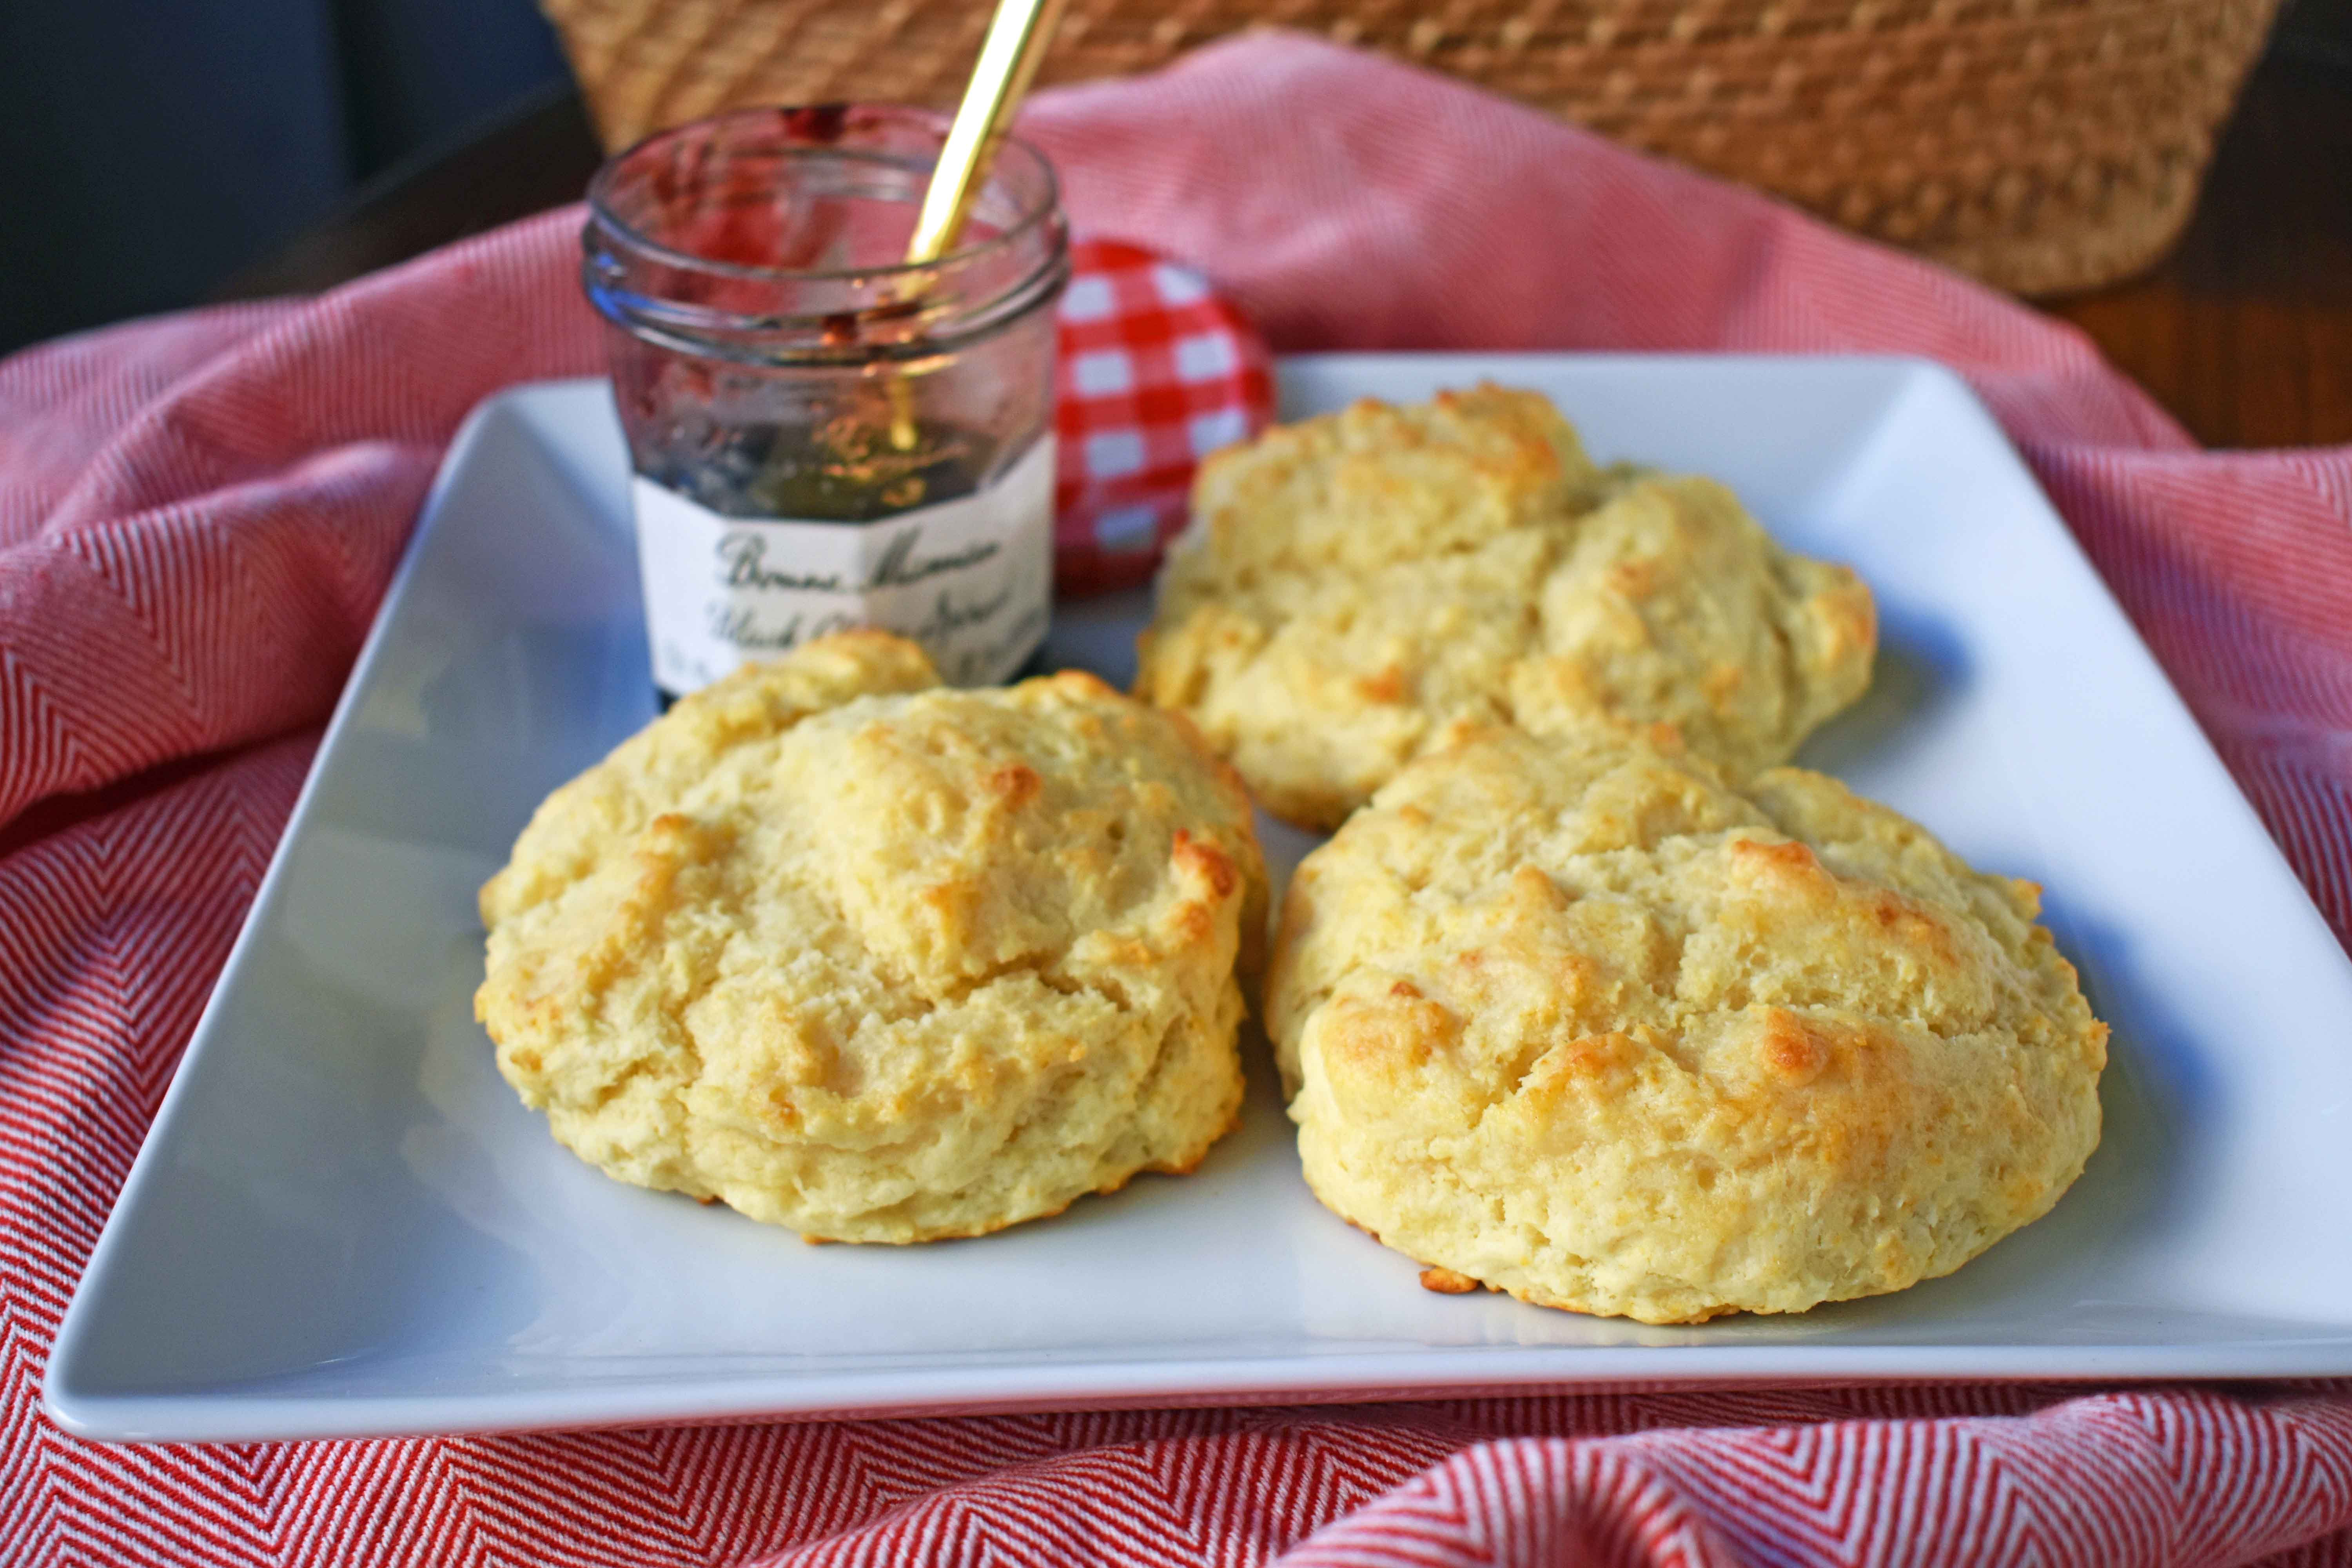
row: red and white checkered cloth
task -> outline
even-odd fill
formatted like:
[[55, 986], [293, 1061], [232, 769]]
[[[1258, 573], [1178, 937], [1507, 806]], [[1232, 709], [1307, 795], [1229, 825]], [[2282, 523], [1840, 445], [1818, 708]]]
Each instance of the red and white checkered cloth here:
[[1057, 380], [1056, 589], [1076, 595], [1147, 582], [1164, 545], [1186, 521], [1191, 479], [1202, 456], [1259, 433], [1272, 416], [1273, 383], [1265, 342], [1233, 304], [1214, 294], [1201, 274], [1136, 246], [1095, 238], [1073, 247], [1074, 278], [1059, 306], [1061, 358]]
[[[575, 286], [570, 216], [523, 224], [322, 298], [145, 323], [51, 346], [0, 365], [0, 1563], [71, 1564], [1264, 1563], [2196, 1565], [2352, 1563], [2352, 1394], [2342, 1386], [2095, 1391], [2013, 1384], [1810, 1391], [1624, 1392], [1324, 1410], [1106, 1414], [237, 1447], [113, 1449], [68, 1440], [42, 1419], [36, 1391], [56, 1322], [247, 904], [444, 442], [474, 401], [512, 380], [594, 370], [602, 347]], [[2000, 414], [2339, 932], [2352, 939], [2352, 449], [2204, 455], [2074, 333], [1945, 273], [1835, 234], [1795, 214], [1418, 72], [1291, 37], [1261, 35], [1205, 52], [1160, 77], [1048, 94], [1025, 123], [1059, 163], [1078, 227], [1182, 259], [1288, 348], [1419, 346], [1895, 351], [1936, 355], [1964, 372]], [[1139, 519], [1095, 542], [1118, 554]]]

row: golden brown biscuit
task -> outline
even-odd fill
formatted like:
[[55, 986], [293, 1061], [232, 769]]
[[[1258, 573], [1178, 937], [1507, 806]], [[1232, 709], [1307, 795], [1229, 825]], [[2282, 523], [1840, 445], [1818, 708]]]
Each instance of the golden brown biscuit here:
[[824, 640], [695, 693], [544, 803], [480, 900], [489, 931], [487, 977], [476, 999], [504, 1075], [574, 1152], [622, 1181], [710, 1198], [819, 1239], [898, 1242], [980, 1234], [1057, 1210], [1144, 1170], [1189, 1171], [1234, 1120], [1242, 1093], [1234, 1036], [1244, 1007], [1235, 963], [1264, 923], [1265, 876], [1242, 784], [1177, 720], [1074, 672], [1001, 689], [945, 689], [915, 645], [873, 632]]
[[1848, 571], [1781, 550], [1721, 485], [1701, 479], [1592, 469], [1570, 428], [1541, 395], [1486, 386], [1408, 409], [1366, 401], [1207, 460], [1195, 489], [1195, 522], [1162, 570], [1156, 618], [1141, 642], [1138, 695], [1191, 716], [1273, 813], [1310, 826], [1332, 828], [1405, 763], [1484, 724], [1553, 727], [1600, 713], [1673, 725], [1691, 750], [1742, 772], [1776, 763], [1867, 686], [1876, 638], [1869, 591]]
[[1438, 1289], [1463, 1276], [1539, 1304], [1657, 1322], [1696, 1321], [1727, 1311], [1782, 1312], [1902, 1288], [1950, 1271], [2052, 1207], [2097, 1143], [2105, 1036], [2036, 915], [2032, 885], [1975, 873], [1916, 825], [1819, 773], [1775, 768], [1734, 790], [1717, 770], [1612, 725], [1549, 736], [1494, 731], [1407, 767], [1300, 867], [1286, 897], [1268, 986], [1267, 1012], [1308, 1182], [1326, 1205], [1432, 1269]]

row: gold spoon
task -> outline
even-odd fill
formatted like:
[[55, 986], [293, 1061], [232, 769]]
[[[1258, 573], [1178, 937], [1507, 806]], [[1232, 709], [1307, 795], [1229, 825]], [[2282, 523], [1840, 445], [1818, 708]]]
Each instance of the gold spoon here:
[[[904, 259], [911, 267], [936, 263], [953, 248], [975, 195], [984, 184], [992, 161], [1050, 44], [1066, 0], [998, 0], [972, 75], [938, 159]], [[892, 446], [901, 451], [912, 450], [918, 440], [911, 384], [904, 376], [888, 381]]]

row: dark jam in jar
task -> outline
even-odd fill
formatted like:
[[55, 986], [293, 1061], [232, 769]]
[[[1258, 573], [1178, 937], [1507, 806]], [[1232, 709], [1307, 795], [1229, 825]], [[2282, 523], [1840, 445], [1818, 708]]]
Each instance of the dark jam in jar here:
[[909, 266], [907, 243], [947, 128], [943, 117], [889, 106], [836, 105], [800, 110], [745, 110], [668, 130], [616, 156], [592, 182], [583, 277], [589, 298], [608, 321], [616, 403], [634, 461], [631, 485], [653, 686], [667, 700], [843, 629], [877, 626], [918, 642], [947, 682], [982, 685], [1016, 675], [1042, 645], [1050, 615], [1053, 578], [1055, 303], [1068, 278], [1068, 237], [1050, 166], [1015, 137], [1001, 147], [954, 251]]
[[935, 424], [919, 424], [912, 446], [900, 449], [886, 423], [845, 416], [821, 426], [751, 421], [730, 426], [721, 440], [670, 460], [640, 458], [639, 472], [725, 516], [863, 523], [973, 493], [992, 467], [996, 443], [983, 433]]

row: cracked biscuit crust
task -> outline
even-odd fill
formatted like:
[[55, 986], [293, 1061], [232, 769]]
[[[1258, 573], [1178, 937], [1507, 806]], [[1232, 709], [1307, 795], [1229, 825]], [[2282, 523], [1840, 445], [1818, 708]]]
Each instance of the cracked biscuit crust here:
[[1419, 1262], [1546, 1306], [1680, 1323], [1732, 1311], [1782, 1312], [1899, 1289], [1950, 1271], [2052, 1207], [2097, 1144], [2106, 1034], [2042, 926], [2032, 885], [1975, 873], [1914, 823], [1807, 770], [1771, 769], [1735, 789], [1710, 765], [1598, 724], [1581, 733], [1489, 732], [1407, 768], [1300, 867], [1286, 899], [1265, 1005], [1308, 1182], [1326, 1205]]
[[1706, 479], [1594, 468], [1559, 414], [1539, 395], [1485, 386], [1405, 409], [1373, 402], [1284, 428], [1204, 463], [1195, 489], [1195, 521], [1162, 569], [1156, 618], [1141, 642], [1138, 695], [1191, 716], [1274, 813], [1309, 826], [1333, 828], [1406, 762], [1484, 724], [1549, 728], [1599, 713], [1672, 725], [1691, 750], [1742, 772], [1777, 763], [1867, 686], [1876, 641], [1871, 595], [1850, 571], [1781, 550], [1724, 487]]
[[1241, 782], [1178, 720], [1072, 672], [996, 690], [946, 689], [915, 645], [873, 632], [826, 639], [694, 694], [544, 803], [481, 898], [489, 950], [476, 1011], [496, 1042], [499, 1068], [567, 1147], [622, 1181], [713, 1199], [814, 1238], [899, 1243], [990, 1232], [1118, 1186], [1139, 1170], [1189, 1171], [1235, 1119], [1243, 1089], [1234, 1038], [1244, 1005], [1235, 967], [1264, 921], [1265, 879]]

